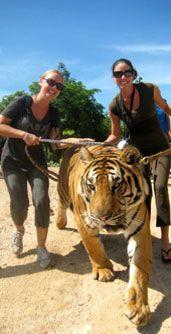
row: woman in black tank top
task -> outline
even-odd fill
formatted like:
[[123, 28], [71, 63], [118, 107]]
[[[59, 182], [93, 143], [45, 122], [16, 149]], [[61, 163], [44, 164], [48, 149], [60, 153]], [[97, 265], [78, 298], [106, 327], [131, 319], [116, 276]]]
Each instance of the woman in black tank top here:
[[[40, 267], [45, 268], [52, 264], [53, 260], [51, 255], [45, 247], [50, 217], [49, 197], [48, 190], [49, 185], [48, 178], [39, 171], [29, 160], [25, 152], [25, 146], [28, 145], [30, 147], [31, 155], [36, 162], [41, 166], [46, 167], [46, 158], [43, 150], [40, 144], [40, 137], [55, 139], [59, 138], [58, 117], [58, 110], [51, 105], [52, 98], [59, 96], [63, 87], [63, 78], [60, 72], [56, 70], [48, 70], [39, 79], [40, 90], [37, 95], [29, 96], [23, 96], [18, 98], [9, 104], [2, 112], [0, 116], [0, 135], [7, 138], [2, 153], [1, 166], [10, 197], [10, 205], [11, 215], [15, 228], [12, 235], [11, 246], [13, 253], [17, 256], [21, 254], [23, 249], [24, 223], [26, 219], [29, 205], [29, 200], [28, 196], [27, 183], [31, 186], [34, 209], [35, 209], [35, 221], [37, 236], [37, 259]], [[69, 141], [77, 144], [84, 139], [74, 138], [70, 138]], [[68, 146], [66, 138], [64, 143], [59, 144], [56, 148], [64, 148]], [[92, 140], [86, 137], [85, 141]]]
[[[121, 127], [120, 122], [123, 121], [126, 125], [129, 132], [129, 143], [137, 147], [144, 156], [154, 154], [169, 148], [169, 142], [162, 130], [156, 113], [155, 104], [165, 111], [166, 114], [171, 115], [171, 109], [166, 102], [161, 96], [159, 88], [155, 85], [148, 83], [133, 83], [137, 76], [137, 72], [130, 61], [126, 59], [118, 59], [112, 66], [112, 75], [116, 84], [119, 88], [119, 92], [112, 101], [109, 106], [109, 113], [111, 121], [111, 133], [105, 142], [114, 143], [120, 139], [121, 133]], [[161, 157], [156, 159], [153, 165], [152, 171], [154, 179], [154, 187], [157, 212], [157, 216], [156, 225], [161, 227], [161, 237], [162, 259], [165, 263], [171, 261], [171, 250], [169, 245], [170, 206], [167, 186], [170, 168], [170, 157]]]

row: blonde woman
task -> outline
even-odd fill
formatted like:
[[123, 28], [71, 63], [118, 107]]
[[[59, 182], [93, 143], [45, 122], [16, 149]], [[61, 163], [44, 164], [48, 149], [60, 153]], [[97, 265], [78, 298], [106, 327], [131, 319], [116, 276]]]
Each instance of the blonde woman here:
[[[56, 70], [49, 70], [42, 75], [39, 82], [40, 86], [40, 90], [37, 95], [20, 97], [8, 105], [6, 109], [0, 114], [0, 135], [6, 137], [7, 139], [3, 149], [1, 160], [1, 164], [4, 177], [8, 190], [10, 198], [10, 204], [11, 216], [15, 226], [11, 242], [12, 250], [17, 256], [21, 254], [23, 249], [24, 223], [26, 219], [29, 204], [27, 188], [27, 182], [31, 186], [33, 202], [35, 209], [35, 222], [37, 234], [37, 259], [40, 267], [45, 268], [52, 264], [52, 256], [47, 250], [45, 245], [48, 231], [50, 211], [48, 189], [49, 185], [48, 178], [41, 173], [30, 161], [27, 157], [25, 151], [25, 145], [30, 146], [31, 154], [33, 158], [37, 161], [39, 165], [46, 167], [46, 159], [39, 140], [40, 137], [49, 138], [56, 138], [59, 136], [58, 119], [58, 111], [49, 104], [53, 98], [59, 96], [63, 88], [63, 78], [60, 72]], [[61, 144], [57, 146], [64, 149], [68, 145], [66, 139], [66, 144]], [[69, 138], [74, 143], [79, 143], [79, 139], [75, 138]]]

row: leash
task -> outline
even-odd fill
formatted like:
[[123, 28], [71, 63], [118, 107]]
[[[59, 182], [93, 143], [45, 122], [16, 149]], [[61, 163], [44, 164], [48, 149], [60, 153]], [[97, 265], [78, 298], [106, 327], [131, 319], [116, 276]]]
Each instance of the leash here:
[[[63, 140], [49, 139], [44, 139], [40, 138], [40, 142], [45, 143], [64, 144], [68, 144], [72, 146], [92, 146], [96, 145], [104, 147], [107, 146], [114, 146], [118, 143], [112, 144], [105, 142], [100, 142], [92, 141], [94, 142], [86, 141], [80, 141], [79, 143], [75, 143], [67, 141], [67, 142]], [[34, 161], [29, 152], [28, 146], [25, 146], [25, 151], [28, 158], [37, 169], [41, 171], [44, 175], [56, 182], [58, 182], [59, 178], [59, 174], [58, 174], [39, 165]], [[161, 156], [164, 156], [171, 155], [171, 148], [170, 148], [166, 150], [150, 156], [146, 156], [141, 159], [140, 158], [140, 163], [142, 163], [145, 165], [156, 159]]]
[[[50, 139], [46, 139], [40, 138], [40, 142], [45, 143], [63, 144], [81, 146], [92, 146], [96, 145], [101, 146], [114, 146], [114, 144], [111, 144], [107, 142], [103, 142], [89, 141], [81, 141], [78, 143], [71, 142], [63, 140]], [[116, 142], [115, 145], [117, 144]]]
[[[45, 143], [66, 144], [80, 146], [92, 146], [96, 145], [103, 146], [113, 146], [113, 144], [111, 144], [103, 142], [94, 142], [96, 141], [91, 142], [87, 141], [88, 142], [82, 141], [78, 142], [80, 143], [67, 142], [63, 140], [49, 139], [44, 139], [40, 138], [40, 142]], [[58, 182], [59, 178], [59, 174], [56, 173], [37, 164], [31, 156], [29, 152], [29, 146], [25, 146], [25, 152], [28, 158], [37, 169], [41, 171], [44, 175], [56, 182]]]
[[59, 175], [56, 173], [41, 166], [37, 164], [31, 156], [29, 152], [28, 146], [25, 146], [25, 152], [28, 158], [37, 169], [41, 171], [44, 175], [56, 182], [58, 182], [59, 178]]
[[[44, 139], [40, 138], [40, 142], [45, 143], [46, 143], [65, 144], [81, 146], [92, 146], [96, 145], [104, 147], [107, 146], [116, 146], [119, 141], [114, 144], [111, 144], [107, 142], [100, 142], [92, 141], [94, 142], [84, 141], [80, 141], [79, 143], [69, 142], [70, 141], [65, 142], [64, 140], [48, 139]], [[146, 164], [145, 165], [149, 163], [155, 159], [161, 156], [164, 156], [171, 155], [171, 148], [165, 150], [150, 156], [146, 156], [141, 159], [140, 158], [140, 163]]]
[[141, 162], [146, 165], [147, 164], [151, 162], [155, 159], [160, 158], [158, 157], [164, 156], [171, 155], [171, 148], [168, 149], [163, 151], [160, 151], [160, 152], [150, 156], [146, 156], [141, 159], [140, 162]]

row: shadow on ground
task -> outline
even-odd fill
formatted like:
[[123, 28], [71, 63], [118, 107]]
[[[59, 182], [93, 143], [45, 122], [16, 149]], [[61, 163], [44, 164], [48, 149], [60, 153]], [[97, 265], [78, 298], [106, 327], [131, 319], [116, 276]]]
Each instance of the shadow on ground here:
[[[161, 260], [160, 241], [157, 237], [152, 237], [153, 251], [153, 258], [152, 273], [149, 287], [154, 290], [158, 291], [163, 294], [164, 297], [158, 305], [155, 311], [151, 316], [151, 320], [148, 326], [138, 332], [146, 334], [146, 333], [155, 334], [159, 332], [162, 322], [171, 316], [171, 296], [170, 298], [171, 284], [170, 276], [171, 270], [171, 264], [163, 264]], [[53, 253], [56, 265], [47, 270], [58, 270], [71, 273], [76, 273], [80, 275], [91, 274], [91, 265], [87, 254], [81, 242], [75, 244], [71, 252], [64, 256], [60, 254]], [[127, 244], [122, 235], [116, 236], [102, 235], [101, 238], [108, 256], [112, 261], [125, 267], [123, 270], [120, 270], [116, 273], [117, 277], [116, 279], [123, 280], [124, 282], [128, 282], [128, 272], [127, 249], [126, 251]], [[31, 263], [21, 264], [22, 265], [9, 266], [0, 269], [0, 278], [8, 278], [23, 275], [31, 274], [42, 271], [36, 262]], [[36, 248], [24, 253], [20, 257], [21, 259], [27, 256], [36, 254]], [[72, 228], [65, 228], [65, 234], [69, 236], [70, 233], [76, 232], [76, 230]], [[158, 276], [158, 272], [160, 272], [160, 276]]]

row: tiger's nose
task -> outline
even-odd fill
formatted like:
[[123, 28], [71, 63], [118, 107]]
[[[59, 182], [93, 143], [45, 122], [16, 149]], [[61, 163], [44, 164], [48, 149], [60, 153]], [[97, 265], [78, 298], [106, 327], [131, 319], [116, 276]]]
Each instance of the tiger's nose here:
[[99, 217], [102, 221], [106, 221], [111, 218], [112, 214], [112, 212], [107, 213], [109, 214], [99, 216]]

